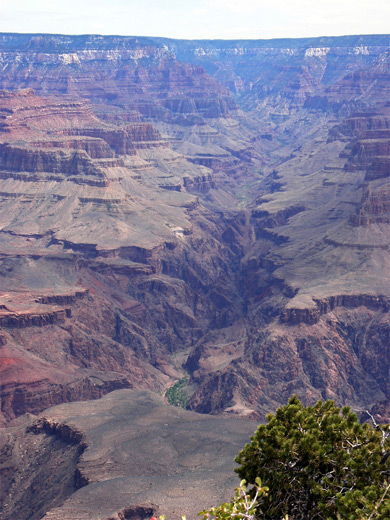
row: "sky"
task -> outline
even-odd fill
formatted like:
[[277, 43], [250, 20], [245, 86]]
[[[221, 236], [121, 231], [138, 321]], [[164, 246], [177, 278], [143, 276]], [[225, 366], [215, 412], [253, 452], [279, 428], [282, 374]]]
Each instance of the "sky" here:
[[0, 32], [56, 33], [65, 34], [101, 34], [141, 36], [160, 36], [184, 39], [257, 39], [347, 35], [360, 34], [390, 34], [390, 0], [59, 0], [0, 0]]

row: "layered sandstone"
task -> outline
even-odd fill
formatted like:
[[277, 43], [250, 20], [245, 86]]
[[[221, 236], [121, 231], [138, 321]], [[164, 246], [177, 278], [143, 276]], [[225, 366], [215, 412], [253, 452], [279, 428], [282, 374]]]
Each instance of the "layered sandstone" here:
[[386, 184], [382, 186], [374, 188], [368, 188], [364, 191], [359, 209], [356, 215], [351, 215], [351, 223], [357, 226], [369, 226], [376, 223], [390, 223], [390, 184]]
[[[359, 409], [372, 407], [373, 401], [387, 402], [389, 365], [387, 356], [389, 332], [388, 226], [387, 143], [387, 109], [383, 104], [358, 116], [359, 123], [348, 121], [337, 126], [337, 131], [318, 133], [315, 141], [298, 146], [287, 159], [267, 170], [268, 176], [265, 180], [269, 192], [259, 197], [251, 213], [251, 221], [258, 240], [250, 245], [242, 262], [242, 282], [248, 304], [248, 328], [239, 322], [213, 334], [212, 342], [203, 339], [191, 351], [186, 365], [197, 387], [189, 402], [195, 410], [210, 413], [236, 413], [257, 417], [282, 395], [287, 399], [289, 394], [296, 392], [307, 400], [324, 399], [346, 400]], [[360, 389], [357, 381], [364, 382]]]
[[379, 309], [387, 313], [390, 308], [390, 298], [381, 296], [359, 294], [357, 295], [345, 295], [333, 296], [320, 300], [314, 299], [314, 304], [313, 308], [297, 308], [289, 307], [284, 310], [280, 318], [282, 322], [296, 325], [300, 323], [313, 324], [318, 322], [321, 316], [332, 311], [337, 307], [350, 308], [366, 307], [368, 309]]
[[390, 139], [365, 139], [359, 141], [353, 145], [349, 159], [345, 166], [347, 171], [353, 171], [357, 169], [365, 169], [373, 163], [374, 159], [381, 157], [390, 157]]
[[[0, 270], [5, 292], [31, 297], [32, 310], [49, 313], [51, 306], [71, 310], [62, 321], [24, 328], [3, 327], [2, 354], [9, 360], [3, 409], [7, 421], [20, 413], [63, 401], [95, 398], [112, 389], [132, 385], [161, 391], [187, 373], [189, 405], [197, 411], [259, 417], [283, 403], [295, 391], [307, 403], [326, 398], [370, 409], [389, 398], [387, 357], [389, 280], [388, 237], [388, 109], [386, 105], [388, 81], [384, 38], [364, 37], [284, 42], [177, 42], [145, 39], [10, 35], [2, 37], [2, 66], [7, 65], [0, 82], [8, 88], [35, 86], [44, 98], [29, 91], [1, 94], [1, 138], [6, 154], [0, 176], [2, 256]], [[251, 113], [238, 109], [225, 85], [234, 88], [242, 108], [252, 107]], [[89, 291], [81, 298], [58, 300], [71, 291]], [[74, 98], [48, 96], [65, 92]]]
[[[216, 186], [211, 171], [188, 162], [183, 156], [171, 150], [158, 131], [149, 123], [133, 123], [118, 127], [104, 123], [94, 116], [82, 123], [86, 103], [58, 102], [25, 91], [13, 94], [6, 92], [2, 98], [4, 110], [9, 103], [6, 139], [1, 146], [1, 225], [2, 254], [0, 260], [4, 301], [0, 310], [1, 327], [5, 330], [2, 357], [8, 372], [2, 387], [2, 411], [5, 421], [29, 410], [38, 411], [48, 405], [70, 400], [96, 398], [116, 388], [141, 385], [160, 390], [178, 370], [167, 359], [179, 336], [179, 345], [192, 340], [207, 327], [209, 306], [195, 294], [199, 284], [212, 285], [218, 278], [220, 269], [225, 269], [232, 253], [218, 244], [218, 239], [208, 239], [206, 251], [214, 249], [211, 260], [190, 259], [186, 268], [179, 265], [193, 248], [191, 237], [193, 233], [192, 212], [207, 222], [212, 216], [199, 206], [198, 197], [188, 192], [205, 193]], [[198, 324], [190, 305], [181, 304], [188, 299], [198, 302]], [[45, 120], [35, 115], [49, 106]], [[166, 331], [160, 329], [164, 320], [169, 325]], [[25, 142], [19, 143], [23, 127]], [[152, 292], [150, 296], [143, 294], [149, 286]]]
[[[90, 128], [87, 122], [70, 131], [70, 135], [86, 135], [105, 139], [117, 154], [135, 154], [135, 149], [168, 146], [153, 126], [145, 126], [145, 121], [151, 121], [172, 138], [171, 144], [174, 149], [196, 164], [243, 179], [246, 175], [253, 175], [253, 165], [262, 166], [265, 158], [256, 142], [255, 133], [242, 113], [236, 116], [238, 107], [226, 88], [198, 65], [178, 60], [174, 52], [157, 39], [146, 43], [127, 38], [112, 39], [107, 45], [93, 39], [76, 40], [65, 43], [61, 37], [54, 38], [56, 50], [64, 45], [69, 49], [48, 54], [46, 37], [40, 37], [38, 45], [34, 36], [26, 47], [15, 50], [19, 45], [16, 37], [2, 38], [0, 46], [0, 62], [9, 65], [8, 73], [1, 77], [0, 88], [33, 88], [36, 93], [87, 98], [95, 104], [95, 109], [104, 121], [122, 127], [114, 130]], [[177, 134], [184, 132], [180, 139], [187, 146], [199, 145], [206, 133], [212, 132], [215, 145], [202, 152], [207, 157], [201, 157], [182, 147], [175, 148]], [[71, 52], [68, 43], [77, 45]], [[233, 136], [230, 129], [234, 125], [236, 129]], [[40, 69], [35, 66], [37, 60], [41, 63]], [[10, 43], [13, 50], [6, 50]], [[120, 40], [121, 49], [116, 48]]]

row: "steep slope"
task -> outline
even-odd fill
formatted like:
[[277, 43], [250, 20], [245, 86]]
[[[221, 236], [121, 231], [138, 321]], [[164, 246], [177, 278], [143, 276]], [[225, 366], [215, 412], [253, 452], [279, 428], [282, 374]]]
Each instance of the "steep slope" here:
[[123, 121], [151, 121], [157, 124], [158, 128], [172, 137], [171, 144], [173, 149], [184, 153], [192, 162], [228, 172], [236, 177], [245, 176], [251, 173], [253, 158], [261, 165], [265, 161], [254, 140], [255, 133], [238, 119], [236, 115], [239, 111], [227, 88], [207, 73], [203, 67], [179, 61], [174, 52], [157, 39], [88, 36], [84, 37], [52, 36], [32, 36], [28, 38], [10, 34], [0, 36], [0, 64], [2, 68], [0, 79], [0, 88], [7, 89], [33, 88], [37, 94], [61, 95], [66, 94], [87, 98], [95, 105], [94, 109], [105, 120], [122, 124]]
[[386, 417], [389, 395], [389, 279], [388, 250], [389, 88], [389, 37], [373, 36], [264, 42], [193, 42], [121, 37], [27, 35], [0, 35], [1, 87], [10, 89], [33, 88], [39, 93], [3, 91], [0, 97], [1, 271], [3, 296], [0, 309], [2, 353], [5, 372], [2, 406], [7, 420], [26, 411], [39, 411], [49, 405], [78, 398], [91, 399], [119, 387], [147, 387], [161, 392], [187, 371], [190, 406], [197, 411], [261, 417], [296, 391], [306, 402], [330, 397], [358, 408], [372, 406]]
[[[221, 275], [229, 272], [233, 254], [221, 241], [217, 218], [200, 206], [197, 196], [189, 191], [207, 192], [213, 185], [212, 173], [207, 168], [195, 165], [173, 151], [149, 123], [134, 123], [119, 127], [99, 121], [85, 102], [38, 97], [31, 91], [3, 92], [0, 97], [0, 109], [3, 114], [1, 152], [1, 294], [0, 323], [2, 327], [2, 409], [7, 419], [26, 411], [36, 411], [54, 403], [82, 398], [93, 398], [119, 387], [141, 385], [160, 390], [177, 372], [168, 355], [201, 334], [213, 317], [215, 305], [202, 295], [220, 282]], [[199, 255], [192, 254], [193, 244], [198, 244]]]
[[389, 48], [389, 35], [363, 35], [359, 36], [330, 37], [295, 39], [256, 40], [195, 40], [195, 41], [159, 39], [183, 61], [201, 65], [231, 91], [237, 95], [241, 105], [263, 114], [270, 113], [272, 121], [277, 122], [290, 116], [323, 88], [330, 87], [346, 75], [371, 65]]
[[[389, 152], [389, 106], [382, 101], [389, 98], [389, 56], [380, 58], [374, 66], [360, 71], [356, 76], [364, 89], [359, 87], [360, 97], [356, 98], [349, 74], [328, 92], [331, 99], [347, 99], [345, 84], [349, 84], [350, 99], [367, 107], [332, 128], [324, 113], [316, 112], [325, 122], [309, 142], [304, 140], [289, 159], [263, 171], [269, 175], [270, 192], [260, 197], [252, 211], [252, 220], [257, 240], [248, 248], [242, 261], [249, 288], [248, 320], [253, 325], [242, 338], [233, 361], [221, 366], [211, 360], [218, 359], [218, 353], [200, 343], [189, 357], [188, 367], [200, 386], [192, 398], [192, 404], [197, 410], [212, 411], [235, 409], [250, 413], [256, 410], [264, 411], [279, 403], [280, 397], [296, 392], [308, 401], [320, 398], [352, 403], [357, 409], [372, 406], [379, 400], [383, 403], [374, 409], [382, 415], [382, 420], [388, 420], [390, 368], [390, 342], [389, 313], [390, 305], [388, 204]], [[282, 286], [288, 301], [280, 302], [278, 312], [275, 290]], [[270, 283], [264, 287], [264, 272], [272, 276]], [[222, 341], [219, 350], [225, 350]]]

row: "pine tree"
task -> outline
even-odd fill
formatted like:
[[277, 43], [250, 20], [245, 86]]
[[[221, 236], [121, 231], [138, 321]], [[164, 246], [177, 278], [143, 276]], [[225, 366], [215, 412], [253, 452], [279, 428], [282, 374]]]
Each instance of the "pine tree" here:
[[347, 406], [341, 410], [332, 401], [320, 402], [311, 407], [304, 407], [295, 395], [289, 401], [287, 405], [268, 415], [267, 425], [260, 425], [251, 440], [240, 453], [236, 460], [241, 466], [236, 470], [240, 477], [254, 485], [258, 476], [269, 489], [268, 494], [263, 497], [256, 511], [257, 518], [279, 519], [288, 514], [289, 520], [316, 520], [329, 519], [358, 520], [369, 518], [384, 520], [390, 518], [390, 494], [385, 492], [390, 480], [390, 447], [389, 426], [360, 424], [357, 416]]

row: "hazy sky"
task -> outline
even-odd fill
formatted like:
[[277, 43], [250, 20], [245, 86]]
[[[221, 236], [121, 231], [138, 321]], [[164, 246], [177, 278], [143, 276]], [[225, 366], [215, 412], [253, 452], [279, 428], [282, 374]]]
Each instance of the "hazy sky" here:
[[156, 36], [193, 39], [200, 38], [211, 39], [301, 37], [329, 35], [364, 34], [379, 34], [390, 33], [390, 0], [59, 0], [0, 0], [0, 32], [37, 32], [71, 34], [106, 34]]

